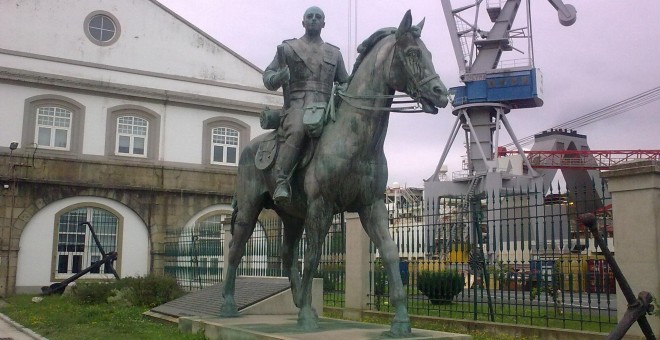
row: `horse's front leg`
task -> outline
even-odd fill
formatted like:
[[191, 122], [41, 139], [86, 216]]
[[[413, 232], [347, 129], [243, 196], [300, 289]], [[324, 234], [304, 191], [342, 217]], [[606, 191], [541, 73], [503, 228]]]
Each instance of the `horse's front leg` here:
[[238, 266], [245, 251], [246, 244], [254, 229], [257, 218], [257, 213], [251, 212], [247, 212], [243, 213], [239, 210], [233, 230], [232, 239], [230, 243], [229, 249], [225, 259], [225, 268], [226, 276], [224, 281], [223, 292], [224, 301], [220, 310], [220, 316], [225, 317], [235, 317], [239, 315], [234, 297], [235, 291], [235, 283]]
[[362, 208], [358, 212], [363, 227], [366, 232], [379, 251], [389, 280], [389, 286], [390, 302], [395, 308], [395, 315], [392, 321], [390, 331], [392, 335], [397, 336], [409, 335], [411, 331], [410, 321], [406, 305], [407, 301], [405, 292], [399, 270], [399, 256], [397, 247], [390, 234], [388, 228], [388, 213], [385, 204], [380, 200]]
[[323, 244], [332, 222], [332, 205], [326, 203], [322, 197], [309, 201], [305, 223], [306, 239], [307, 243], [304, 256], [305, 266], [303, 271], [301, 297], [301, 304], [298, 319], [298, 325], [308, 331], [318, 329], [318, 314], [312, 306], [312, 288], [313, 280], [319, 264]]
[[303, 221], [284, 214], [278, 213], [283, 221], [284, 225], [282, 255], [281, 253], [284, 275], [288, 277], [291, 287], [294, 303], [299, 309], [301, 306], [301, 275], [298, 263], [298, 248], [303, 231]]

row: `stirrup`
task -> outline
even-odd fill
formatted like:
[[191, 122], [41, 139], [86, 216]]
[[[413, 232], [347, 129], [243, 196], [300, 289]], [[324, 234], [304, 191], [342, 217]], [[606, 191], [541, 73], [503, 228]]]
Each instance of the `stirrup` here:
[[276, 204], [281, 205], [290, 203], [291, 199], [291, 196], [289, 188], [287, 183], [282, 183], [277, 186], [277, 187], [274, 192], [273, 196], [273, 200], [274, 200]]

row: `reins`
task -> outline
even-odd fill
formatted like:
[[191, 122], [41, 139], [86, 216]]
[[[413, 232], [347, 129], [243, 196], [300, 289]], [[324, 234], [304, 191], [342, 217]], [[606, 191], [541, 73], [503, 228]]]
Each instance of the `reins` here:
[[[355, 108], [363, 110], [372, 110], [392, 112], [403, 113], [419, 113], [425, 111], [421, 109], [420, 102], [421, 98], [419, 95], [421, 86], [440, 76], [437, 73], [418, 81], [415, 77], [415, 68], [409, 58], [406, 58], [401, 51], [396, 48], [396, 41], [394, 47], [395, 50], [392, 54], [392, 58], [399, 57], [400, 61], [404, 66], [406, 70], [408, 78], [412, 81], [412, 89], [409, 90], [410, 93], [416, 93], [415, 97], [406, 94], [398, 95], [352, 95], [335, 87], [334, 91], [332, 91], [332, 96], [338, 96], [349, 105]], [[416, 105], [409, 106], [389, 107], [366, 106], [354, 103], [352, 100], [360, 100], [362, 99], [393, 99], [391, 104], [408, 104], [415, 103]], [[406, 97], [411, 100], [394, 100], [394, 99]]]
[[407, 98], [411, 98], [407, 95], [363, 95], [357, 96], [348, 94], [344, 91], [336, 90], [333, 95], [337, 95], [345, 102], [351, 106], [358, 109], [383, 111], [403, 113], [416, 113], [423, 112], [419, 105], [419, 100], [413, 100], [415, 99], [407, 100], [393, 101], [392, 104], [406, 104], [415, 103], [418, 105], [399, 107], [389, 107], [381, 106], [383, 107], [361, 105], [350, 101], [353, 99], [384, 99]]

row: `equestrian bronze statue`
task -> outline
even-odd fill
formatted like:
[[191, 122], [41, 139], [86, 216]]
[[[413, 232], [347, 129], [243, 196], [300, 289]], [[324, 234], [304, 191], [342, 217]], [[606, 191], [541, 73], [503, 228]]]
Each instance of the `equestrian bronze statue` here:
[[[331, 99], [326, 108], [311, 107], [311, 120], [317, 124], [321, 116], [322, 126], [314, 125], [317, 137], [309, 138], [290, 178], [291, 198], [286, 204], [276, 204], [273, 197], [277, 182], [277, 173], [274, 169], [277, 147], [281, 141], [276, 130], [257, 137], [242, 151], [240, 157], [232, 222], [232, 239], [227, 257], [222, 316], [238, 316], [234, 295], [237, 269], [262, 208], [273, 209], [284, 223], [282, 262], [284, 272], [289, 278], [295, 305], [299, 308], [298, 323], [305, 330], [318, 329], [318, 317], [311, 305], [311, 287], [320, 259], [322, 246], [335, 214], [342, 212], [357, 212], [364, 229], [379, 251], [389, 282], [390, 303], [396, 308], [390, 331], [395, 337], [411, 333], [405, 293], [399, 271], [399, 253], [388, 229], [388, 212], [383, 200], [388, 177], [387, 163], [383, 147], [393, 100], [397, 91], [407, 94], [423, 112], [434, 114], [448, 103], [448, 93], [433, 66], [430, 53], [420, 38], [424, 20], [417, 25], [412, 25], [412, 17], [408, 10], [398, 28], [379, 29], [358, 47], [359, 56], [347, 85], [335, 90], [338, 98]], [[298, 267], [297, 248], [304, 231], [306, 235], [303, 272]]]

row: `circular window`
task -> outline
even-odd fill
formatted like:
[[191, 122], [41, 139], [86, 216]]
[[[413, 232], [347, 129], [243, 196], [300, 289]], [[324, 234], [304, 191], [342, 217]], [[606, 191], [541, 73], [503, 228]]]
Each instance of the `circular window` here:
[[101, 11], [97, 11], [89, 14], [85, 20], [85, 33], [90, 40], [97, 45], [106, 46], [112, 44], [118, 39], [120, 32], [120, 27], [116, 18], [107, 12]]

